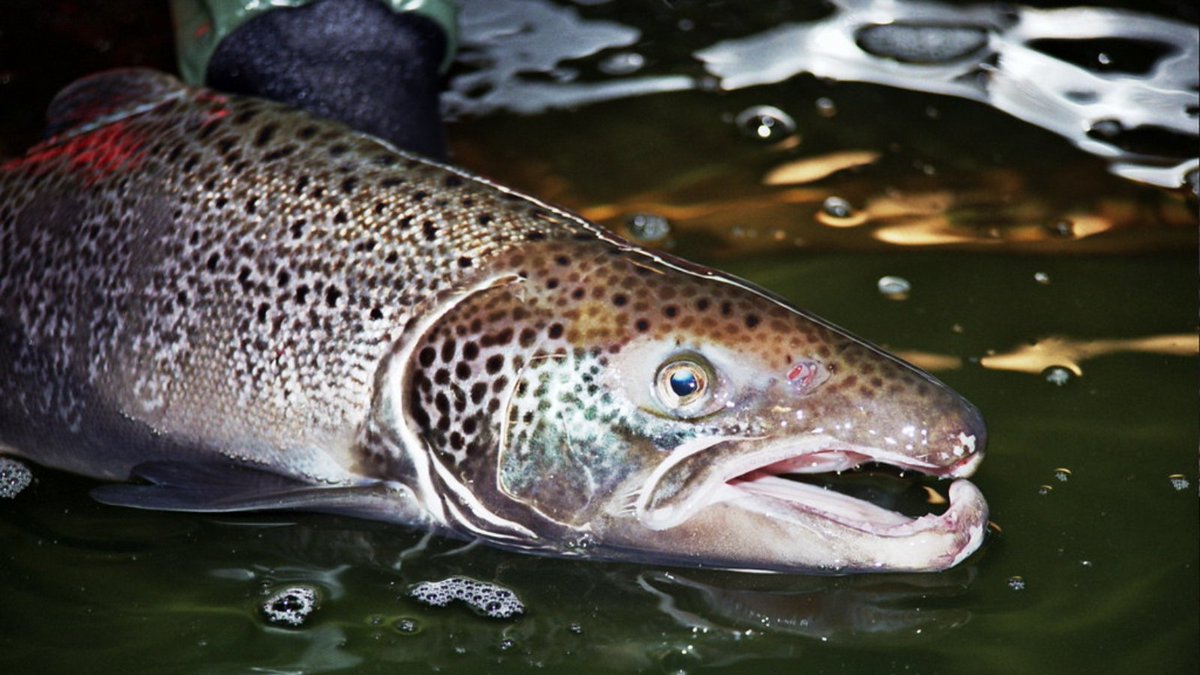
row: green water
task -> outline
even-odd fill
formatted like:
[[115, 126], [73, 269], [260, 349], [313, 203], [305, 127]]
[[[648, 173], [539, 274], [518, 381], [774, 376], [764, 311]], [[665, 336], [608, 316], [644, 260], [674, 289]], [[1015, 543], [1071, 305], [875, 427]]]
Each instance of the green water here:
[[[86, 496], [90, 481], [38, 469], [32, 488], [0, 506], [0, 673], [470, 672], [993, 673], [1195, 672], [1200, 660], [1200, 514], [1198, 510], [1197, 205], [1183, 193], [1136, 184], [1109, 174], [1104, 163], [1057, 137], [978, 104], [860, 84], [838, 84], [802, 77], [738, 92], [661, 93], [530, 115], [500, 112], [463, 119], [450, 129], [458, 162], [618, 226], [639, 211], [666, 214], [673, 226], [670, 251], [739, 274], [891, 350], [940, 356], [934, 372], [983, 410], [991, 432], [987, 459], [973, 480], [988, 498], [995, 526], [982, 550], [950, 573], [836, 578], [767, 576], [531, 558], [448, 542], [374, 523], [311, 515], [216, 517], [142, 512], [99, 506]], [[11, 80], [2, 85], [7, 148], [29, 139], [32, 110], [73, 74], [138, 58], [169, 68], [161, 41], [167, 18], [146, 3], [114, 2], [93, 29], [12, 13], [79, 58], [43, 72], [14, 56], [11, 22], [1, 24]], [[409, 584], [456, 574], [498, 582], [518, 592], [528, 611], [515, 621], [482, 619], [460, 606], [432, 609], [405, 597]], [[813, 182], [787, 200], [760, 178], [782, 162], [847, 150], [876, 150], [878, 162]], [[1000, 369], [992, 359], [1050, 338], [1105, 349], [1075, 363], [1082, 373], [1056, 385], [1040, 373]], [[825, 195], [839, 195], [861, 209], [873, 200], [945, 194], [956, 201], [843, 229], [823, 225], [818, 210]], [[270, 627], [257, 614], [266, 592], [299, 583], [320, 589], [320, 608], [300, 630]], [[726, 118], [760, 103], [777, 106], [794, 116], [800, 141], [788, 149], [740, 135]], [[669, 10], [656, 5], [636, 48], [665, 59], [679, 40]], [[781, 4], [737, 26], [713, 9], [709, 37], [752, 31], [788, 8]], [[1190, 355], [1140, 350], [1136, 339], [1191, 334]], [[929, 229], [956, 234], [953, 244], [894, 243], [885, 232]], [[913, 287], [903, 301], [882, 296], [877, 280], [900, 275]], [[835, 101], [838, 114], [824, 118], [812, 103], [822, 96]], [[615, 20], [629, 10], [602, 6], [586, 12]], [[97, 51], [93, 31], [105, 32], [118, 47]], [[1075, 223], [1075, 237], [1054, 234], [1061, 219]], [[1047, 362], [1067, 366], [1069, 356], [1059, 349]], [[1085, 223], [1109, 224], [1089, 237]]]

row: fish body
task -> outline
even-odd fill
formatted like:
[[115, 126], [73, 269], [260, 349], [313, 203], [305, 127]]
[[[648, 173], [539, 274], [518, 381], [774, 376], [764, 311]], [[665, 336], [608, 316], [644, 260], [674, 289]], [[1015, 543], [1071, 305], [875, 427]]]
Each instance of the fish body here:
[[963, 479], [951, 484], [949, 510], [915, 519], [782, 476], [840, 471], [873, 462], [949, 479], [970, 475], [982, 458], [986, 434], [979, 411], [935, 379], [746, 282], [635, 246], [574, 215], [455, 168], [432, 163], [340, 126], [270, 102], [190, 88], [152, 71], [128, 70], [94, 75], [67, 88], [50, 107], [50, 139], [0, 167], [0, 448], [38, 463], [110, 481], [92, 492], [101, 501], [128, 506], [188, 511], [313, 510], [394, 521], [534, 553], [787, 572], [944, 569], [964, 559], [981, 543], [988, 511], [979, 490]]

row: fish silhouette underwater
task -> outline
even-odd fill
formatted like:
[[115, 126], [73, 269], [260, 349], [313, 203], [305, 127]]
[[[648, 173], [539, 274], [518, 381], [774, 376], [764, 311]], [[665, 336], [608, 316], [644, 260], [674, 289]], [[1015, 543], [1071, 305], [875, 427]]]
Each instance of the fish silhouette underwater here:
[[[328, 512], [389, 521], [522, 551], [572, 557], [795, 573], [938, 570], [957, 564], [981, 546], [987, 521], [987, 503], [968, 477], [982, 460], [987, 435], [979, 410], [929, 375], [744, 281], [630, 243], [579, 217], [454, 167], [432, 162], [341, 126], [274, 103], [187, 87], [167, 75], [135, 68], [93, 75], [68, 87], [51, 103], [49, 139], [0, 167], [0, 452], [107, 481], [92, 492], [101, 502], [139, 508], [205, 512], [292, 510]], [[945, 513], [912, 517], [795, 478], [851, 469], [874, 464], [953, 480]]]

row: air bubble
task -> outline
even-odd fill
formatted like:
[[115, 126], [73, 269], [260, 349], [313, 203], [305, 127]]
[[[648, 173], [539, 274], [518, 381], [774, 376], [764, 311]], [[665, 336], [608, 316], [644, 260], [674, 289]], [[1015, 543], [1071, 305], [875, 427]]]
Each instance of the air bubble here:
[[761, 105], [748, 108], [737, 115], [734, 122], [738, 129], [748, 137], [763, 141], [777, 141], [795, 132], [796, 125], [793, 119], [786, 113], [779, 109], [772, 106]]
[[836, 105], [833, 100], [827, 97], [822, 97], [817, 99], [815, 103], [818, 114], [822, 117], [827, 118], [831, 118], [837, 115], [838, 111]]
[[1190, 484], [1186, 476], [1182, 474], [1173, 474], [1168, 477], [1171, 487], [1178, 491], [1186, 490]]
[[409, 589], [409, 596], [429, 606], [444, 607], [454, 601], [463, 602], [478, 614], [492, 618], [504, 619], [523, 614], [524, 605], [513, 591], [497, 584], [475, 580], [467, 577], [455, 576], [439, 581], [429, 581], [416, 584]]
[[645, 57], [639, 53], [633, 52], [622, 52], [612, 55], [600, 62], [597, 68], [606, 74], [613, 75], [626, 75], [631, 74], [641, 69], [645, 64]]
[[1033, 280], [1044, 286], [1050, 286], [1050, 275], [1043, 272], [1033, 272]]
[[1071, 469], [1059, 467], [1054, 470], [1054, 477], [1060, 482], [1066, 482], [1070, 479], [1071, 475]]
[[892, 300], [906, 300], [911, 290], [911, 284], [908, 280], [898, 276], [884, 276], [879, 279], [877, 283], [879, 292], [885, 297]]
[[1038, 489], [1038, 494], [1043, 496], [1048, 495], [1053, 492], [1053, 486], [1049, 485], [1041, 485]]
[[979, 50], [988, 43], [988, 31], [981, 27], [967, 25], [959, 26], [891, 23], [869, 26], [859, 30], [855, 41], [863, 50], [878, 56], [889, 57], [900, 62], [926, 64], [944, 63], [965, 57]]
[[318, 599], [317, 593], [314, 588], [303, 586], [285, 588], [273, 594], [262, 604], [261, 610], [264, 617], [270, 624], [292, 627], [298, 627], [304, 624], [317, 607]]
[[1061, 366], [1052, 366], [1045, 369], [1042, 374], [1046, 381], [1057, 386], [1063, 386], [1070, 382], [1074, 376], [1070, 370]]
[[866, 223], [868, 219], [866, 214], [855, 209], [848, 200], [837, 196], [829, 196], [822, 202], [821, 209], [815, 213], [815, 218], [820, 224], [831, 227], [841, 228], [854, 227]]
[[1108, 119], [1096, 121], [1092, 124], [1087, 132], [1089, 136], [1105, 139], [1114, 139], [1122, 133], [1123, 127], [1121, 123], [1115, 120]]
[[854, 213], [854, 209], [848, 201], [842, 198], [835, 196], [830, 196], [823, 201], [822, 208], [823, 213], [833, 218], [843, 219], [850, 218]]
[[1045, 228], [1054, 236], [1065, 238], [1069, 238], [1075, 236], [1074, 228], [1074, 224], [1071, 220], [1063, 218], [1045, 224]]
[[416, 619], [409, 617], [399, 617], [391, 622], [391, 627], [397, 632], [404, 635], [416, 635], [421, 633], [424, 629], [421, 623]]
[[32, 473], [22, 462], [6, 457], [0, 457], [0, 498], [13, 498], [29, 486], [32, 481]]
[[662, 241], [670, 234], [671, 228], [669, 221], [664, 217], [654, 214], [640, 213], [631, 217], [627, 224], [630, 236], [637, 241], [643, 243], [654, 243]]
[[582, 625], [578, 623], [571, 623], [568, 627], [569, 632], [576, 635], [582, 635], [584, 631]]
[[1200, 169], [1192, 169], [1186, 174], [1185, 179], [1186, 184], [1190, 186], [1192, 194], [1197, 197], [1200, 197]]

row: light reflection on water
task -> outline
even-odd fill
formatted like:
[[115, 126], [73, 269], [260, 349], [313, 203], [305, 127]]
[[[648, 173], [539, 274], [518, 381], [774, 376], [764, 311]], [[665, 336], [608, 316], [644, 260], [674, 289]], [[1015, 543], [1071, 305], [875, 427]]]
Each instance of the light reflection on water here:
[[[885, 0], [832, 0], [834, 11], [821, 19], [778, 25], [759, 34], [716, 42], [693, 53], [710, 76], [679, 73], [643, 76], [584, 82], [575, 62], [618, 47], [628, 47], [640, 37], [638, 29], [613, 22], [581, 19], [576, 10], [543, 2], [491, 1], [463, 3], [463, 48], [473, 69], [453, 79], [446, 105], [452, 115], [479, 115], [502, 109], [528, 114], [629, 96], [693, 89], [733, 90], [780, 83], [802, 73], [844, 82], [865, 82], [979, 101], [1066, 138], [1085, 151], [1109, 159], [1112, 172], [1131, 180], [1172, 188], [1184, 186], [1200, 164], [1196, 156], [1200, 39], [1194, 26], [1132, 11], [1102, 8], [1039, 9], [1010, 5], [982, 4], [964, 7], [932, 2], [893, 2]], [[1150, 66], [1123, 70], [1120, 57], [1101, 50], [1115, 43], [1155, 55]], [[1075, 63], [1056, 56], [1043, 45], [1096, 51], [1094, 63]], [[1174, 134], [1172, 139], [1152, 149], [1132, 147], [1129, 137], [1145, 132]]]

